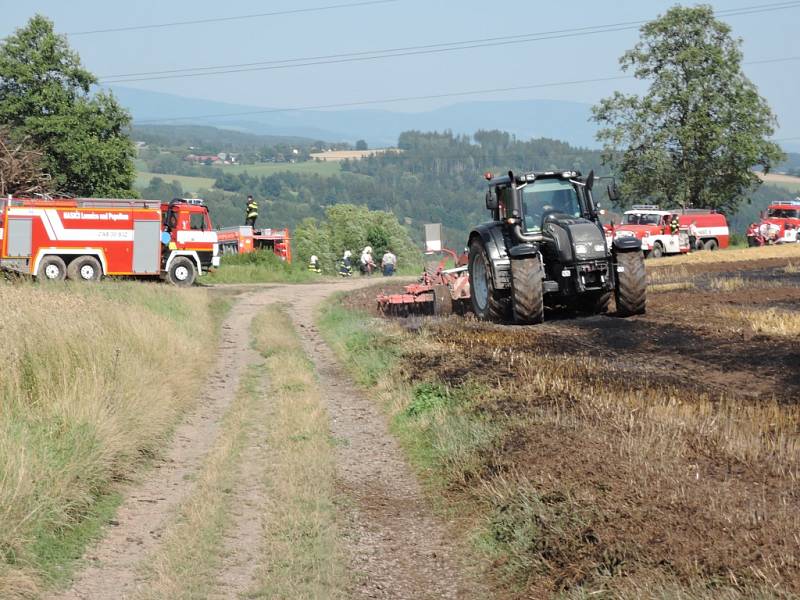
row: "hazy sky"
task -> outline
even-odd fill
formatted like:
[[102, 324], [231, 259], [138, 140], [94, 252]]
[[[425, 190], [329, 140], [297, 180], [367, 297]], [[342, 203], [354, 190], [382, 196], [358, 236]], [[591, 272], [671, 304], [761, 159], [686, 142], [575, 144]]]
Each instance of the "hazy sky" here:
[[[588, 0], [567, 2], [508, 0], [484, 1], [398, 0], [388, 3], [223, 22], [121, 32], [70, 36], [70, 44], [80, 52], [86, 66], [99, 76], [309, 57], [524, 34], [651, 19], [675, 3], [667, 0], [601, 2]], [[379, 60], [176, 79], [132, 82], [125, 86], [265, 107], [291, 107], [444, 93], [604, 77], [618, 75], [617, 58], [635, 43], [638, 33], [635, 29], [535, 42]], [[0, 37], [8, 34], [37, 12], [52, 18], [61, 33], [309, 8], [352, 3], [359, 0], [289, 0], [221, 2], [206, 0], [140, 0], [123, 2], [111, 0], [0, 0]], [[800, 5], [793, 8], [724, 18], [743, 41], [745, 61], [800, 56]], [[780, 123], [779, 138], [800, 136], [798, 61], [745, 66], [745, 70], [777, 113]], [[415, 111], [471, 99], [563, 99], [592, 103], [616, 89], [636, 91], [636, 82], [617, 81], [383, 105], [390, 110]], [[720, 0], [710, 3], [719, 11], [775, 4], [774, 0]]]

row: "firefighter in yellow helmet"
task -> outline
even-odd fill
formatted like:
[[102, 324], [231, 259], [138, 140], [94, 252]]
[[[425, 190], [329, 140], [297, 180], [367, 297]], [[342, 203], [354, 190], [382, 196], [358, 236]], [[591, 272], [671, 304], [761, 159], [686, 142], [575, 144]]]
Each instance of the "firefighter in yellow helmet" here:
[[677, 235], [679, 232], [679, 219], [677, 214], [673, 214], [670, 223], [670, 233], [673, 235]]
[[254, 200], [252, 195], [249, 195], [247, 199], [246, 214], [246, 220], [245, 224], [255, 228], [256, 220], [258, 216], [258, 203]]

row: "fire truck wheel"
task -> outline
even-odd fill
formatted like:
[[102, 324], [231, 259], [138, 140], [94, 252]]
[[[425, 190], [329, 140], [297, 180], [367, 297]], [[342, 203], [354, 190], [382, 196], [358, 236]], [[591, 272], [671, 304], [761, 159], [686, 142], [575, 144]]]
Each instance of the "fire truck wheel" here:
[[196, 276], [196, 268], [192, 261], [186, 257], [179, 257], [173, 260], [168, 272], [168, 278], [169, 282], [177, 286], [186, 287], [190, 286], [194, 283]]
[[706, 250], [713, 251], [718, 249], [718, 244], [716, 240], [715, 239], [711, 239], [704, 242], [703, 241], [703, 245]]
[[664, 249], [662, 243], [658, 241], [656, 241], [650, 254], [650, 258], [651, 257], [655, 259], [660, 258], [664, 255]]
[[66, 264], [60, 257], [51, 255], [43, 258], [38, 268], [36, 276], [38, 280], [55, 281], [63, 281], [66, 276]]
[[102, 268], [100, 262], [93, 256], [80, 256], [72, 260], [67, 268], [67, 278], [74, 281], [94, 282], [100, 280], [102, 276]]

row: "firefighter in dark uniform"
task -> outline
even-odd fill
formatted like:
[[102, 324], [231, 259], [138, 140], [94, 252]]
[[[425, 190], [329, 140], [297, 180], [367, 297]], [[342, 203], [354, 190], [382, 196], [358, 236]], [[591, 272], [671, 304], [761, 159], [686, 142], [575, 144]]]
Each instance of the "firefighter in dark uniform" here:
[[670, 233], [673, 235], [677, 235], [679, 232], [679, 222], [678, 215], [673, 215], [671, 220], [670, 223]]
[[247, 204], [246, 209], [246, 220], [245, 224], [255, 228], [256, 220], [258, 216], [258, 203], [254, 200], [252, 195], [249, 195]]

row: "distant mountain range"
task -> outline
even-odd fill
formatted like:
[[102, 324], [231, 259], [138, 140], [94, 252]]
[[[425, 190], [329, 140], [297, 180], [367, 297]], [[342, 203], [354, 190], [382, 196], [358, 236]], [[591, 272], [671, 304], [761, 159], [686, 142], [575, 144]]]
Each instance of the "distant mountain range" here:
[[[246, 104], [232, 104], [122, 87], [112, 87], [114, 94], [133, 114], [135, 124], [163, 124], [167, 125], [198, 124], [227, 128], [262, 135], [303, 137], [326, 141], [354, 141], [364, 139], [373, 147], [395, 145], [400, 132], [411, 130], [434, 131], [450, 130], [460, 134], [471, 134], [480, 129], [498, 129], [512, 133], [521, 139], [544, 137], [565, 141], [575, 146], [597, 148], [594, 138], [595, 126], [589, 121], [590, 105], [581, 103], [545, 100], [464, 102], [425, 112], [413, 113], [371, 109], [283, 111]], [[176, 117], [180, 120], [167, 120]]]

